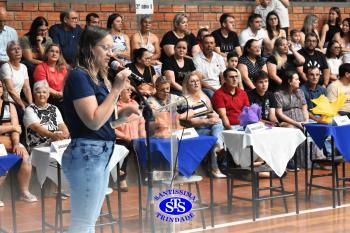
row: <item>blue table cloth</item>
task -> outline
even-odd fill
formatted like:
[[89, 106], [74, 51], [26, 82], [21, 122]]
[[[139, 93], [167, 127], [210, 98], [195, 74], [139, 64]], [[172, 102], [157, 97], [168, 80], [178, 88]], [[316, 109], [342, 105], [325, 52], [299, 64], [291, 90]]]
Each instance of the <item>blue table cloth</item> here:
[[324, 144], [325, 141], [328, 136], [333, 136], [335, 145], [337, 148], [347, 161], [350, 161], [350, 145], [349, 141], [350, 135], [350, 125], [338, 126], [331, 125], [325, 124], [305, 124], [304, 126], [316, 144], [320, 149], [323, 148]]
[[[178, 162], [178, 166], [180, 173], [187, 177], [190, 177], [196, 169], [205, 156], [215, 144], [218, 138], [212, 136], [201, 135], [198, 137], [188, 139], [184, 139], [180, 142], [178, 142], [179, 148]], [[150, 138], [151, 146], [151, 153], [153, 166], [156, 164], [162, 162], [159, 160], [165, 159], [169, 165], [171, 161], [171, 148], [170, 139]], [[141, 165], [142, 166], [146, 167], [147, 161], [147, 154], [146, 141], [144, 138], [133, 140], [135, 152], [138, 154]]]
[[5, 156], [0, 156], [0, 176], [2, 176], [6, 174], [17, 162], [21, 160], [22, 159], [18, 156], [14, 154], [9, 154]]

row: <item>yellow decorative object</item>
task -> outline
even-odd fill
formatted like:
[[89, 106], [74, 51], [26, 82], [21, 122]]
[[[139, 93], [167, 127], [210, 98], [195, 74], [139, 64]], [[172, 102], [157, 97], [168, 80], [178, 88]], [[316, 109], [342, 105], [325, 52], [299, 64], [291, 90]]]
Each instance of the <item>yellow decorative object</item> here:
[[346, 100], [346, 96], [344, 94], [340, 94], [337, 99], [333, 102], [330, 102], [326, 96], [325, 95], [321, 95], [321, 96], [315, 99], [310, 100], [317, 105], [313, 108], [311, 110], [314, 114], [321, 115], [318, 122], [322, 123], [326, 123], [328, 124], [332, 123], [333, 117], [337, 115], [339, 110], [342, 108]]

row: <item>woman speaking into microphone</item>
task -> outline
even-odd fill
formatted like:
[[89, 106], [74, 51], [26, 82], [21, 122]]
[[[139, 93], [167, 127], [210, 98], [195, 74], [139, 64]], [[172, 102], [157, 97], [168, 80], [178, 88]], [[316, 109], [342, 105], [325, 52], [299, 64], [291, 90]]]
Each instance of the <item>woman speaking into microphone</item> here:
[[76, 68], [70, 72], [66, 80], [64, 91], [64, 107], [67, 124], [72, 140], [63, 155], [62, 162], [62, 168], [69, 182], [71, 193], [71, 223], [69, 233], [81, 233], [94, 232], [95, 228], [95, 224], [100, 212], [108, 185], [109, 172], [107, 166], [110, 157], [113, 151], [116, 134], [109, 124], [115, 119], [114, 111], [119, 95], [129, 81], [130, 70], [125, 69], [117, 74], [113, 83], [110, 83], [107, 78], [108, 63], [112, 54], [113, 40], [108, 31], [97, 27], [89, 27], [82, 32], [80, 40], [77, 60], [78, 64]]

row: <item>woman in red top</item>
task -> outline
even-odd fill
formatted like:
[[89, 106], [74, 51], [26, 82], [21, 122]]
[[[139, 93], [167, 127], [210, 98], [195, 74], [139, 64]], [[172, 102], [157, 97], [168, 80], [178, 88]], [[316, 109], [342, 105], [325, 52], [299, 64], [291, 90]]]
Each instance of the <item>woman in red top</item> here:
[[37, 66], [34, 72], [34, 82], [41, 80], [47, 80], [50, 88], [50, 97], [48, 101], [49, 103], [54, 105], [58, 107], [61, 112], [63, 112], [63, 102], [62, 104], [63, 96], [63, 86], [64, 82], [67, 72], [67, 66], [62, 54], [62, 52], [58, 44], [54, 44], [49, 45], [45, 51], [44, 60], [45, 61], [38, 65]]

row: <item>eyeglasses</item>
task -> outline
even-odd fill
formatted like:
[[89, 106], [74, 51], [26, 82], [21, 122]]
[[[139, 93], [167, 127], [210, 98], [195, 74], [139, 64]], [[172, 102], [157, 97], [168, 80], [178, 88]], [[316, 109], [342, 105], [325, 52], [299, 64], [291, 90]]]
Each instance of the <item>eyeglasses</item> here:
[[113, 50], [113, 48], [106, 45], [96, 45], [102, 48], [105, 52], [108, 52], [113, 53], [114, 48]]
[[341, 47], [340, 46], [337, 46], [333, 47], [333, 49], [341, 49]]

